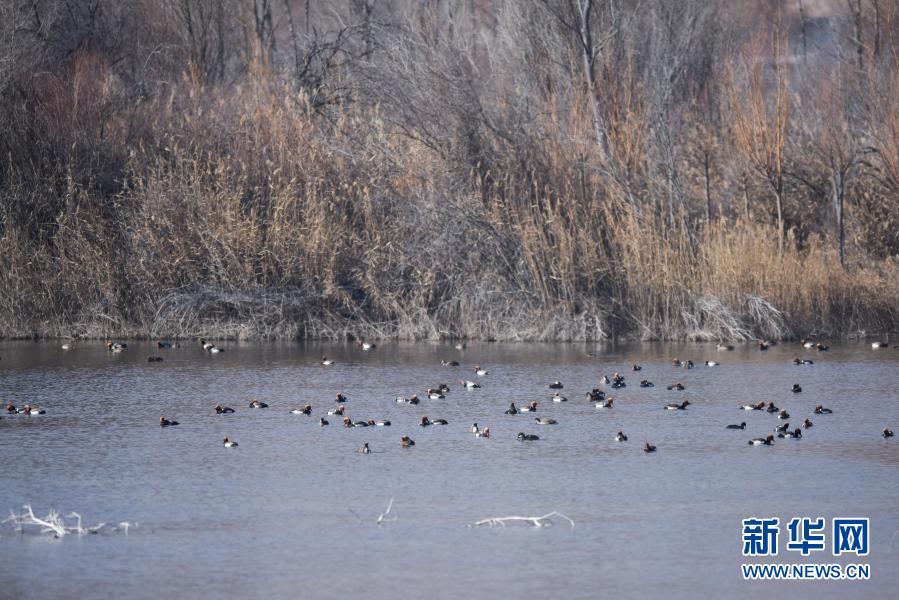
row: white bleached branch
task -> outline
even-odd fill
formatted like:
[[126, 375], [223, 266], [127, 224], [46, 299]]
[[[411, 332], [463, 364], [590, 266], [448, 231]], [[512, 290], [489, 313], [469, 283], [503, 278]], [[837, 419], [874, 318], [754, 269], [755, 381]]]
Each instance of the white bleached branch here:
[[517, 516], [496, 517], [479, 520], [472, 525], [474, 527], [487, 526], [491, 527], [496, 526], [500, 526], [504, 527], [508, 522], [526, 522], [538, 528], [552, 526], [552, 517], [557, 517], [567, 521], [573, 530], [576, 524], [572, 519], [557, 511], [553, 511], [544, 515], [535, 517]]
[[377, 520], [377, 524], [381, 524], [386, 521], [397, 521], [397, 516], [387, 518], [391, 511], [394, 499], [392, 497], [389, 502], [388, 506], [385, 512], [380, 515]]
[[[106, 525], [106, 523], [100, 523], [92, 527], [83, 527], [82, 518], [78, 512], [71, 512], [64, 518], [55, 510], [51, 509], [45, 517], [41, 518], [36, 516], [30, 504], [25, 504], [21, 513], [17, 514], [10, 509], [10, 516], [0, 523], [10, 522], [14, 524], [16, 531], [24, 532], [26, 527], [31, 526], [39, 527], [41, 533], [53, 533], [55, 537], [59, 538], [71, 533], [79, 535], [99, 533]], [[112, 531], [123, 530], [127, 536], [130, 526], [137, 525], [123, 520], [118, 526], [108, 529]], [[65, 519], [75, 519], [75, 525], [66, 524]]]

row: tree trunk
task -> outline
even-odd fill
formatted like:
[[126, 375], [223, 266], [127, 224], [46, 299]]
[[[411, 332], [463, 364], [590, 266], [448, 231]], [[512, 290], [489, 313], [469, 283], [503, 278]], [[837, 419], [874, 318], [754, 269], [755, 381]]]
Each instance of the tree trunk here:
[[855, 0], [855, 6], [852, 5], [850, 0], [850, 9], [853, 13], [855, 30], [855, 40], [857, 56], [858, 67], [861, 71], [864, 65], [863, 62], [863, 48], [862, 37], [863, 33], [862, 28], [862, 0]]
[[706, 212], [707, 227], [706, 228], [706, 238], [708, 244], [711, 241], [712, 225], [712, 203], [710, 189], [710, 154], [707, 150], [703, 155], [703, 159], [705, 186]]
[[596, 55], [594, 44], [592, 28], [590, 23], [593, 6], [593, 0], [578, 0], [578, 7], [580, 23], [580, 38], [582, 49], [583, 67], [587, 85], [595, 136], [603, 155], [603, 159], [608, 158], [608, 143], [602, 122], [596, 94], [596, 88], [595, 63]]
[[845, 237], [843, 217], [844, 195], [844, 177], [842, 172], [833, 164], [831, 169], [832, 187], [832, 199], [834, 207], [839, 251], [840, 264], [845, 268]]
[[783, 212], [782, 191], [778, 186], [774, 192], [777, 218], [778, 240], [779, 255], [783, 257], [785, 244], [784, 237], [784, 225]]
[[748, 176], [744, 172], [742, 179], [742, 188], [744, 200], [744, 205], [745, 217], [748, 225], [751, 219], [750, 204], [750, 200], [748, 192]]

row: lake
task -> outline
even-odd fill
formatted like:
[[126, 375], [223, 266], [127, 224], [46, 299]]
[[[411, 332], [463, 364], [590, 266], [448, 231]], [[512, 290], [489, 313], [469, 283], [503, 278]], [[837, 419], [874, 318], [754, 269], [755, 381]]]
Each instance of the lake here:
[[[714, 344], [631, 343], [614, 345], [469, 343], [463, 351], [450, 344], [384, 343], [368, 353], [347, 345], [222, 342], [225, 352], [213, 356], [191, 341], [163, 351], [148, 343], [130, 343], [128, 352], [111, 353], [99, 342], [78, 342], [67, 352], [56, 342], [0, 342], [0, 401], [20, 406], [29, 402], [46, 409], [46, 415], [6, 415], [0, 419], [0, 513], [31, 503], [37, 513], [78, 511], [88, 524], [134, 522], [130, 531], [60, 538], [0, 525], [0, 598], [190, 598], [223, 596], [258, 598], [532, 597], [593, 598], [601, 596], [687, 598], [724, 595], [735, 597], [895, 598], [899, 577], [899, 439], [883, 439], [881, 430], [899, 428], [899, 350], [847, 342], [822, 353], [784, 342], [762, 353], [753, 344], [718, 353]], [[829, 548], [806, 559], [783, 549], [775, 561], [742, 557], [742, 518], [777, 516], [783, 525], [794, 516], [871, 518], [870, 556], [833, 558]], [[738, 569], [741, 562], [871, 563], [869, 581], [746, 582]], [[764, 411], [741, 411], [738, 405], [770, 401], [790, 412], [792, 426], [809, 417], [814, 423], [801, 440], [777, 439], [773, 447], [750, 447], [748, 439], [768, 435], [782, 421]], [[576, 526], [555, 518], [553, 527], [469, 527], [488, 517], [541, 515], [553, 511], [569, 516]], [[335, 415], [321, 428], [317, 419], [336, 406], [335, 393], [347, 395], [346, 414], [355, 419], [390, 419], [391, 427], [343, 428]], [[584, 393], [617, 370], [626, 377], [627, 387], [606, 392], [615, 397], [614, 410], [596, 409]], [[520, 405], [538, 400], [536, 414], [503, 415], [510, 402]], [[561, 379], [568, 402], [551, 403], [548, 383]], [[446, 400], [427, 400], [424, 389], [448, 383]], [[492, 430], [491, 439], [477, 438], [468, 431], [473, 421]], [[448, 420], [447, 426], [418, 427], [422, 415]], [[422, 396], [418, 406], [395, 403], [395, 396]], [[672, 357], [694, 360], [692, 371], [671, 365]], [[662, 410], [667, 402], [691, 401], [688, 410]], [[459, 379], [478, 380], [482, 389], [463, 390]], [[212, 409], [218, 403], [233, 407], [235, 414], [217, 415]], [[557, 425], [536, 426], [534, 416], [556, 418]], [[541, 436], [534, 443], [516, 440], [519, 431]], [[160, 414], [180, 422], [177, 427], [159, 427]], [[251, 397], [269, 403], [268, 409], [249, 409]], [[816, 403], [834, 409], [831, 415], [813, 415]], [[815, 365], [794, 366], [793, 356], [812, 358]], [[313, 416], [288, 413], [311, 403]], [[417, 442], [413, 448], [399, 447], [405, 433]], [[440, 366], [441, 359], [461, 361], [461, 368]], [[239, 442], [238, 448], [223, 448], [225, 435]], [[665, 387], [679, 380], [687, 389], [669, 392]], [[644, 440], [658, 446], [654, 454], [642, 452]], [[364, 456], [355, 450], [368, 441], [373, 453]], [[475, 363], [490, 371], [481, 378], [473, 373]], [[619, 429], [629, 436], [627, 443], [613, 440]], [[640, 378], [654, 381], [654, 388], [638, 387]], [[724, 429], [745, 420], [746, 431]], [[161, 355], [165, 362], [147, 363], [149, 355]], [[393, 497], [391, 513], [376, 523]], [[323, 353], [337, 362], [322, 366]]]

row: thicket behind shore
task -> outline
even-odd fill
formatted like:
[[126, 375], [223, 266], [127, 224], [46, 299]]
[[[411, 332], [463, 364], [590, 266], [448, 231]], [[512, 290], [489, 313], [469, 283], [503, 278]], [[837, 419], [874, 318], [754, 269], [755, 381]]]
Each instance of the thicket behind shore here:
[[50, 1], [0, 9], [0, 334], [7, 336], [166, 336], [546, 340], [583, 340], [619, 336], [730, 340], [899, 332], [899, 2], [844, 4], [813, 3], [815, 16], [763, 2], [746, 14], [703, 0], [620, 1], [558, 0], [315, 3], [256, 0], [90, 1], [71, 3]]

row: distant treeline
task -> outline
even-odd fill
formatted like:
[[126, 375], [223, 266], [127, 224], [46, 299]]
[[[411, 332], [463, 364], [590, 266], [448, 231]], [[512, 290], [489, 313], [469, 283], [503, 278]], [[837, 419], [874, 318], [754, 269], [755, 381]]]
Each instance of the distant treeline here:
[[618, 336], [730, 340], [899, 331], [899, 0], [717, 2], [697, 0], [14, 0], [0, 3], [0, 335], [129, 335], [345, 338], [362, 337], [576, 340]]

